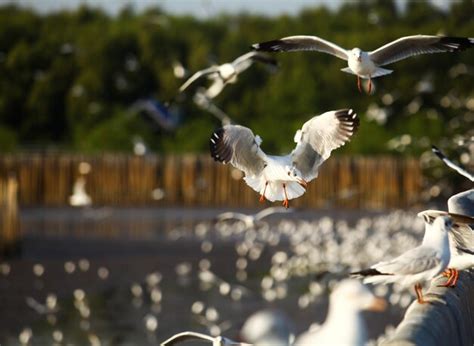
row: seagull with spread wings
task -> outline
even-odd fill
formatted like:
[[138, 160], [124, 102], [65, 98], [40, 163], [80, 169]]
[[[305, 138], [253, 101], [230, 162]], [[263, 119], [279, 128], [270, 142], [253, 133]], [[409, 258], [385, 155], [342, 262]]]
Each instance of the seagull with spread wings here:
[[398, 282], [405, 287], [413, 285], [416, 293], [419, 304], [426, 303], [423, 297], [421, 283], [432, 279], [443, 272], [449, 264], [451, 255], [448, 235], [452, 226], [452, 221], [450, 217], [446, 216], [436, 217], [432, 224], [425, 222], [425, 234], [420, 246], [409, 250], [394, 259], [380, 262], [367, 269], [350, 274], [364, 277], [364, 283], [389, 283]]
[[373, 51], [368, 52], [364, 51], [359, 48], [354, 48], [350, 50], [345, 49], [333, 43], [316, 36], [309, 36], [301, 35], [299, 36], [291, 36], [280, 39], [255, 44], [251, 47], [258, 51], [317, 51], [330, 54], [348, 62], [348, 67], [341, 70], [344, 72], [357, 75], [357, 81], [359, 92], [361, 89], [361, 79], [369, 79], [369, 95], [371, 91], [371, 79], [392, 73], [393, 71], [381, 67], [415, 55], [431, 53], [454, 52], [463, 50], [474, 46], [474, 38], [421, 35], [406, 36], [393, 41]]
[[184, 92], [189, 86], [202, 77], [206, 77], [213, 82], [206, 90], [204, 95], [210, 99], [216, 98], [227, 84], [232, 84], [237, 82], [237, 76], [246, 70], [256, 61], [276, 67], [277, 63], [275, 59], [261, 52], [251, 51], [237, 58], [233, 61], [229, 63], [225, 63], [221, 65], [215, 65], [195, 73], [178, 89], [180, 93]]
[[238, 125], [227, 125], [215, 131], [212, 135], [210, 141], [210, 149], [212, 158], [225, 164], [230, 163], [245, 173], [244, 181], [253, 189], [261, 194], [260, 201], [263, 202], [266, 198], [270, 201], [283, 201], [283, 205], [288, 208], [290, 199], [294, 199], [304, 194], [308, 182], [316, 178], [320, 167], [324, 161], [328, 159], [332, 151], [348, 142], [359, 126], [359, 119], [353, 109], [341, 109], [343, 110], [330, 111], [318, 116], [315, 116], [305, 123], [301, 129], [297, 131], [295, 137], [296, 147], [290, 154], [282, 156], [266, 155], [260, 147], [262, 141], [259, 136], [255, 136], [249, 128]]

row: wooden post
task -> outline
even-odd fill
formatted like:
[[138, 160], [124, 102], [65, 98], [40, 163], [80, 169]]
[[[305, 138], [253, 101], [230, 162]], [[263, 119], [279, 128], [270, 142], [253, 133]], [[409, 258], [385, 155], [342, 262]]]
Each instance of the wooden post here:
[[11, 176], [7, 178], [0, 178], [0, 255], [11, 255], [15, 253], [18, 248], [20, 239], [18, 213], [18, 204], [17, 199], [18, 183], [15, 177]]

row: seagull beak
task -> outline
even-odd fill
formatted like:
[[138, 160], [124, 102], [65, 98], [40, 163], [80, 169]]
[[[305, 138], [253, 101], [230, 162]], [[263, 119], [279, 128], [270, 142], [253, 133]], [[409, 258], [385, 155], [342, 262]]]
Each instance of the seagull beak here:
[[297, 180], [299, 184], [305, 188], [307, 188], [307, 184], [308, 186], [307, 182], [303, 179], [302, 178], [298, 178], [298, 180]]
[[385, 310], [387, 306], [387, 302], [383, 298], [375, 297], [372, 301], [367, 310], [373, 311], [380, 312]]

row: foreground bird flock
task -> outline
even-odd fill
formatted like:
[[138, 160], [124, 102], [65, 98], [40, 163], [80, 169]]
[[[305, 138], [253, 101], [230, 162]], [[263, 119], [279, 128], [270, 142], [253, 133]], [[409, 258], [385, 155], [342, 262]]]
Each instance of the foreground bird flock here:
[[[207, 340], [216, 345], [245, 345], [244, 342], [261, 345], [361, 345], [367, 342], [364, 324], [360, 314], [362, 310], [383, 310], [386, 302], [377, 297], [361, 282], [377, 284], [394, 283], [402, 293], [405, 288], [413, 287], [419, 304], [429, 304], [431, 300], [423, 295], [422, 286], [441, 274], [447, 278], [443, 286], [455, 287], [460, 271], [474, 266], [474, 189], [452, 196], [448, 202], [448, 211], [428, 210], [420, 212], [418, 216], [424, 220], [424, 234], [421, 244], [407, 241], [404, 253], [394, 256], [385, 238], [371, 243], [362, 234], [343, 232], [340, 236], [350, 238], [351, 248], [325, 251], [324, 242], [319, 243], [325, 236], [325, 225], [287, 234], [298, 258], [275, 258], [272, 276], [261, 286], [268, 288], [268, 295], [276, 294], [279, 281], [285, 281], [301, 268], [301, 261], [307, 264], [324, 263], [330, 256], [337, 256], [336, 261], [326, 261], [340, 267], [335, 272], [346, 272], [347, 277], [336, 284], [330, 296], [329, 312], [323, 326], [312, 328], [295, 338], [290, 333], [287, 321], [277, 313], [261, 311], [250, 317], [241, 329], [241, 342], [235, 342], [220, 336], [209, 336], [192, 332], [179, 333], [164, 341], [163, 346], [194, 338]], [[289, 208], [289, 201], [304, 194], [308, 183], [317, 177], [320, 166], [329, 158], [332, 151], [348, 143], [359, 127], [359, 119], [355, 110], [349, 108], [325, 112], [308, 120], [295, 135], [296, 146], [291, 153], [281, 156], [267, 155], [261, 148], [262, 139], [248, 128], [237, 124], [227, 124], [210, 135], [210, 150], [212, 157], [223, 164], [229, 163], [244, 173], [244, 181], [260, 195], [260, 201], [282, 201], [285, 208]], [[417, 54], [456, 52], [474, 47], [474, 38], [419, 35], [403, 37], [370, 52], [355, 48], [347, 50], [319, 37], [299, 35], [253, 44], [254, 51], [245, 54], [230, 63], [210, 67], [196, 73], [183, 84], [179, 91], [184, 92], [195, 81], [204, 76], [212, 80], [211, 87], [197, 91], [210, 104], [228, 83], [235, 83], [238, 76], [256, 60], [274, 66], [276, 61], [264, 52], [316, 51], [330, 54], [346, 61], [349, 65], [341, 71], [356, 75], [358, 90], [362, 92], [361, 79], [368, 79], [368, 94], [373, 94], [372, 79], [394, 72], [382, 67]], [[222, 213], [220, 222], [234, 218], [240, 220], [254, 240], [272, 234], [262, 219], [269, 214], [291, 210], [282, 208], [272, 208], [254, 216], [231, 213]], [[472, 181], [472, 174], [457, 166], [444, 156], [439, 149], [433, 146], [433, 152], [449, 166]], [[356, 251], [364, 240], [373, 247], [371, 260], [382, 260], [368, 268], [361, 268], [368, 263], [366, 256], [370, 251]], [[311, 294], [299, 301], [304, 305], [311, 300]], [[247, 251], [254, 248], [245, 241]], [[292, 265], [300, 260], [298, 269]], [[411, 219], [409, 227], [416, 227]]]

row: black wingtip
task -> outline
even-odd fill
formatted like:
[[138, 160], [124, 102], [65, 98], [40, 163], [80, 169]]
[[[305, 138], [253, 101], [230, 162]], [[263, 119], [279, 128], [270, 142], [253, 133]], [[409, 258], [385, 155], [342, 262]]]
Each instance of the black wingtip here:
[[438, 43], [442, 45], [444, 48], [448, 48], [450, 52], [461, 51], [465, 50], [466, 49], [474, 47], [474, 38], [462, 37], [456, 37], [444, 36], [446, 37], [442, 37]]
[[445, 157], [445, 156], [436, 146], [432, 145], [432, 151], [435, 155], [441, 159], [444, 159]]
[[354, 272], [350, 273], [351, 276], [356, 277], [360, 277], [380, 275], [390, 275], [392, 274], [388, 274], [382, 273], [375, 269], [371, 268], [363, 270], [356, 272]]
[[282, 51], [282, 50], [281, 46], [282, 42], [281, 40], [273, 40], [269, 41], [258, 43], [252, 45], [252, 48], [257, 51], [276, 52]]
[[226, 146], [223, 139], [224, 138], [225, 128], [219, 128], [212, 134], [209, 142], [210, 146], [210, 151], [211, 155], [215, 161], [221, 162], [225, 164], [231, 160], [232, 154], [231, 149]]
[[357, 114], [354, 110], [350, 109], [342, 109], [337, 111], [336, 112], [336, 116], [339, 121], [345, 125], [350, 127], [351, 129], [352, 127], [351, 134], [353, 134], [357, 131], [360, 124], [360, 120]]

